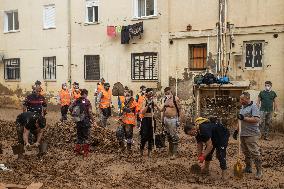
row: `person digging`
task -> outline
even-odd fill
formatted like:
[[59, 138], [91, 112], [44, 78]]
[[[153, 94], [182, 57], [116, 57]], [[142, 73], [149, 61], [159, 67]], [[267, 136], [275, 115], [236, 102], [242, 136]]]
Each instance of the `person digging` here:
[[[257, 180], [261, 179], [263, 174], [262, 171], [262, 162], [261, 158], [260, 147], [258, 143], [260, 136], [259, 121], [260, 123], [260, 112], [258, 106], [251, 101], [250, 98], [250, 94], [247, 92], [243, 92], [241, 96], [240, 97], [240, 102], [242, 106], [242, 107], [238, 116], [237, 116], [240, 121], [241, 119], [241, 131], [240, 135], [241, 147], [243, 153], [245, 157], [245, 162], [246, 168], [242, 171], [245, 173], [252, 173], [252, 161], [254, 161], [256, 169], [256, 174], [255, 176]], [[237, 139], [238, 135], [238, 129], [236, 129], [233, 135], [233, 139]]]
[[18, 143], [21, 148], [23, 149], [19, 149], [18, 157], [21, 158], [23, 157], [23, 153], [24, 151], [23, 147], [25, 146], [26, 148], [35, 147], [39, 147], [42, 139], [43, 133], [43, 129], [45, 128], [46, 124], [46, 119], [40, 114], [33, 112], [24, 112], [20, 114], [19, 114], [16, 119], [16, 126], [18, 138]]
[[[228, 129], [221, 124], [202, 117], [200, 117], [195, 120], [195, 124], [189, 124], [185, 125], [184, 130], [187, 135], [195, 136], [197, 143], [197, 147], [198, 159], [199, 163], [205, 163], [205, 165], [201, 171], [202, 174], [209, 175], [209, 171], [210, 161], [212, 161], [212, 157], [216, 148], [216, 156], [219, 161], [222, 172], [222, 178], [225, 179], [227, 167], [226, 156], [226, 149], [228, 145], [229, 133]], [[204, 148], [205, 145], [205, 150]]]

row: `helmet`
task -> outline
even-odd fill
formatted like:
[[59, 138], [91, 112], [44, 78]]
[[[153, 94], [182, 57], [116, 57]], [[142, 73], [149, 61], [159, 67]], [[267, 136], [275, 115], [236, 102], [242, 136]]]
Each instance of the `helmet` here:
[[209, 120], [207, 118], [200, 117], [196, 118], [195, 123], [195, 124], [199, 125], [205, 122], [208, 122]]

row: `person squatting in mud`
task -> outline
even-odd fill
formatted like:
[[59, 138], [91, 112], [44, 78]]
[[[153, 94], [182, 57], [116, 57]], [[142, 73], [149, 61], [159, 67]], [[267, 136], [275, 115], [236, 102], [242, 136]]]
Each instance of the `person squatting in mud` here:
[[124, 104], [123, 105], [122, 114], [119, 120], [121, 124], [121, 125], [118, 126], [116, 133], [117, 138], [119, 142], [120, 149], [122, 152], [126, 149], [125, 148], [124, 140], [126, 140], [128, 154], [129, 153], [131, 152], [131, 148], [133, 141], [133, 128], [135, 127], [136, 123], [136, 110], [137, 104], [134, 98], [133, 97], [133, 91], [129, 90], [130, 89], [125, 89], [124, 92], [124, 100], [122, 100]]
[[88, 92], [86, 89], [82, 89], [81, 92], [81, 97], [80, 97], [74, 102], [72, 104], [69, 109], [73, 118], [74, 122], [76, 123], [77, 135], [77, 141], [75, 147], [75, 153], [78, 155], [82, 154], [82, 148], [84, 157], [87, 157], [89, 152], [89, 144], [90, 128], [92, 124], [95, 124], [92, 113], [92, 106], [90, 102], [87, 98], [88, 94]]
[[[43, 133], [43, 129], [45, 128], [46, 124], [46, 119], [40, 114], [33, 112], [24, 112], [20, 114], [19, 114], [16, 119], [16, 127], [18, 138], [18, 144], [27, 147], [33, 146], [38, 147], [40, 144], [42, 139]], [[22, 153], [17, 154], [20, 155], [17, 157], [21, 158], [24, 157]]]
[[[260, 123], [260, 112], [258, 107], [250, 98], [250, 94], [247, 92], [243, 92], [241, 96], [240, 97], [240, 102], [242, 106], [242, 107], [238, 116], [238, 119], [241, 120], [241, 129], [240, 136], [241, 144], [241, 148], [244, 154], [245, 158], [245, 162], [246, 166], [244, 170], [245, 173], [252, 173], [252, 161], [254, 161], [256, 169], [256, 176], [255, 174], [256, 179], [261, 179], [262, 177], [262, 162], [261, 158], [260, 147], [258, 143], [260, 136], [259, 121]], [[237, 139], [238, 134], [238, 130], [235, 130], [234, 135], [233, 134], [234, 139]]]
[[169, 147], [169, 155], [172, 160], [176, 158], [176, 156], [178, 148], [179, 138], [178, 134], [179, 118], [179, 109], [180, 109], [179, 105], [179, 101], [178, 97], [174, 96], [171, 91], [171, 87], [166, 87], [164, 90], [165, 97], [164, 101], [164, 105], [162, 109], [161, 110], [163, 113], [163, 124], [165, 128], [168, 137]]
[[61, 91], [59, 91], [59, 99], [61, 107], [61, 117], [60, 121], [68, 120], [67, 119], [67, 115], [69, 107], [71, 103], [71, 96], [66, 83], [64, 83], [63, 82]]
[[97, 98], [97, 103], [99, 107], [96, 109], [99, 109], [100, 113], [100, 126], [104, 128], [106, 128], [108, 119], [111, 115], [111, 111], [112, 101], [111, 102], [112, 93], [110, 88], [110, 84], [108, 83], [104, 83], [104, 87], [98, 95]]
[[[210, 120], [206, 118], [200, 117], [195, 120], [195, 124], [189, 124], [185, 125], [184, 129], [185, 133], [195, 137], [197, 142], [197, 149], [198, 159], [199, 163], [203, 163], [205, 160], [205, 165], [201, 171], [204, 174], [208, 175], [209, 171], [210, 161], [212, 161], [213, 154], [216, 148], [216, 156], [219, 161], [222, 172], [222, 178], [225, 179], [227, 167], [226, 156], [226, 149], [228, 145], [229, 135], [229, 130], [221, 124], [216, 122], [215, 120]], [[203, 148], [205, 144], [205, 149]]]

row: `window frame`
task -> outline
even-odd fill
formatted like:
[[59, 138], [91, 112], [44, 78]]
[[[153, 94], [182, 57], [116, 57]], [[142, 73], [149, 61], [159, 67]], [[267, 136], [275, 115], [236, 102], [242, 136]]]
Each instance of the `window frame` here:
[[[14, 10], [4, 11], [4, 33], [10, 33], [17, 32], [19, 31], [19, 25], [20, 27], [19, 20], [19, 13], [17, 8], [16, 10]], [[12, 22], [13, 29], [11, 30], [9, 30], [8, 14], [8, 13], [12, 13], [13, 17], [12, 19], [13, 23]], [[18, 23], [18, 27], [16, 30], [15, 27], [16, 26], [15, 23], [16, 23], [15, 20], [15, 14], [17, 11], [17, 19]]]
[[[87, 81], [99, 81], [101, 76], [100, 64], [101, 59], [100, 55], [84, 55], [84, 80]], [[98, 70], [99, 74], [98, 74], [97, 79], [95, 74], [94, 72], [94, 77], [96, 78], [92, 79], [91, 79], [87, 77], [87, 58], [90, 57], [94, 57], [94, 59], [98, 58]], [[96, 66], [96, 62], [94, 62], [94, 70]]]
[[[131, 53], [131, 80], [134, 81], [158, 81], [159, 79], [159, 59], [158, 52], [145, 52], [141, 53]], [[137, 79], [136, 77], [135, 70], [136, 67], [135, 64], [135, 57], [137, 57], [138, 56], [143, 57], [144, 59], [144, 68], [143, 66], [144, 72], [144, 79], [143, 76], [139, 75]], [[154, 58], [156, 58], [156, 61], [154, 66], [152, 66], [152, 69], [149, 69], [149, 74], [149, 78], [146, 78], [146, 74], [147, 68], [149, 68], [151, 63], [152, 65], [153, 63], [148, 62], [149, 65], [147, 67], [145, 64], [145, 60], [148, 55], [149, 57], [149, 61], [151, 56], [153, 61]], [[141, 63], [139, 63], [139, 70], [141, 67]], [[155, 71], [156, 72], [156, 76], [155, 77], [155, 73], [154, 75]], [[150, 72], [151, 72], [153, 73], [150, 74]]]
[[[56, 56], [51, 56], [47, 57], [43, 57], [43, 80], [48, 81], [55, 81], [57, 78], [57, 69]], [[44, 64], [46, 63], [45, 59], [48, 59], [48, 65]], [[52, 67], [51, 70], [54, 70], [49, 72], [49, 67]], [[54, 64], [50, 66], [50, 63], [52, 63]], [[49, 77], [46, 76], [50, 75], [49, 76]], [[54, 78], [51, 77], [54, 76]], [[50, 61], [51, 60], [53, 61]]]
[[[47, 4], [49, 5], [44, 5], [43, 8], [43, 29], [46, 30], [51, 29], [55, 29], [56, 27], [56, 5], [54, 4]], [[48, 8], [50, 7], [54, 8], [54, 25], [52, 26], [46, 26], [46, 19], [45, 15], [46, 13], [46, 9]]]
[[[88, 24], [97, 24], [99, 23], [99, 19], [100, 15], [99, 14], [99, 0], [85, 0], [85, 23]], [[89, 15], [88, 8], [92, 8], [93, 14], [93, 20], [91, 23], [89, 20]], [[95, 12], [95, 7], [97, 7], [97, 13], [96, 15]], [[97, 14], [97, 22], [96, 20], [96, 16]], [[89, 5], [92, 4], [92, 6]]]
[[[20, 58], [11, 58], [7, 59], [4, 59], [4, 79], [7, 81], [17, 81], [21, 79], [21, 69]], [[10, 67], [10, 69], [13, 69], [15, 73], [14, 72], [15, 78], [8, 78], [8, 74], [6, 69], [9, 69], [7, 64], [8, 62], [6, 61], [9, 61], [10, 65], [8, 66], [14, 66], [12, 65], [11, 65], [11, 61], [14, 60], [16, 61], [18, 65], [13, 67]], [[18, 69], [18, 79], [16, 76], [16, 69]]]
[[154, 6], [154, 11], [153, 15], [148, 15], [147, 17], [146, 13], [147, 15], [147, 0], [143, 0], [145, 1], [145, 16], [140, 16], [139, 18], [139, 0], [133, 0], [133, 19], [143, 19], [156, 18], [158, 14], [157, 4], [157, 0], [153, 0]]
[[[264, 53], [265, 41], [263, 40], [253, 40], [249, 41], [244, 41], [243, 44], [243, 66], [244, 70], [263, 70], [264, 66]], [[254, 44], [255, 44], [258, 43], [262, 44], [262, 51], [261, 49], [262, 55], [261, 53], [262, 57], [261, 59], [262, 61], [262, 66], [260, 67], [253, 67], [254, 63], [255, 53], [255, 48]], [[246, 56], [247, 58], [246, 49], [246, 45], [248, 44], [252, 44], [253, 46], [253, 51], [252, 66], [250, 67], [246, 67]]]
[[[188, 66], [190, 71], [205, 71], [207, 69], [208, 65], [208, 57], [207, 53], [208, 54], [207, 50], [208, 46], [207, 43], [200, 43], [198, 44], [188, 44]], [[205, 48], [206, 54], [205, 52], [205, 56], [196, 58], [193, 57], [193, 50], [194, 48]], [[200, 59], [198, 58], [203, 59], [203, 61], [204, 67], [202, 68], [194, 68], [197, 66], [194, 66], [192, 62], [196, 59]], [[203, 56], [204, 54], [204, 49], [203, 50]], [[204, 62], [205, 60], [205, 64]]]

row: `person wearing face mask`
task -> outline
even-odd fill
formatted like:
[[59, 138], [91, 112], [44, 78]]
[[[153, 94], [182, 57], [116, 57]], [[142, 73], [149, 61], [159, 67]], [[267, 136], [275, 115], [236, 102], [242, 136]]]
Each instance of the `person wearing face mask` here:
[[74, 81], [71, 95], [72, 97], [72, 102], [73, 102], [81, 97], [81, 92], [79, 87], [79, 83], [75, 82]]
[[166, 132], [168, 136], [169, 146], [169, 155], [171, 160], [174, 160], [176, 157], [179, 139], [178, 132], [177, 130], [179, 125], [179, 111], [180, 107], [179, 102], [179, 98], [173, 95], [170, 87], [166, 87], [164, 90], [165, 97], [164, 102], [164, 107], [162, 108], [163, 116], [163, 121]]
[[141, 121], [142, 117], [140, 113], [139, 113], [142, 108], [142, 105], [145, 99], [146, 87], [142, 85], [140, 88], [140, 93], [136, 95], [135, 101], [137, 102], [136, 111], [137, 113], [138, 111], [137, 118], [137, 126], [139, 129], [141, 125]]
[[272, 82], [270, 81], [266, 81], [265, 84], [265, 90], [261, 91], [258, 96], [257, 106], [260, 107], [261, 115], [261, 130], [263, 135], [263, 139], [265, 140], [269, 140], [269, 131], [271, 126], [273, 113], [274, 113], [274, 116], [277, 116], [278, 109], [277, 100], [277, 94], [271, 89], [272, 87]]
[[97, 103], [99, 107], [96, 109], [99, 109], [100, 113], [100, 126], [105, 128], [107, 125], [107, 121], [108, 119], [111, 115], [112, 96], [112, 93], [110, 88], [110, 84], [108, 83], [104, 83], [104, 87], [103, 89], [98, 95], [97, 99]]
[[[245, 173], [252, 173], [252, 161], [254, 161], [257, 172], [256, 173], [256, 179], [261, 179], [262, 177], [262, 163], [261, 158], [260, 147], [258, 143], [260, 136], [259, 121], [260, 123], [260, 112], [258, 106], [251, 101], [250, 98], [250, 94], [247, 92], [243, 92], [241, 96], [240, 97], [240, 102], [242, 106], [242, 107], [238, 116], [237, 115], [238, 118], [241, 122], [241, 132], [240, 134], [241, 148], [244, 154], [246, 167], [243, 171]], [[235, 139], [237, 139], [238, 134], [238, 130], [235, 130], [233, 137]]]
[[132, 91], [128, 89], [124, 91], [124, 95], [125, 99], [124, 105], [122, 110], [122, 114], [120, 118], [121, 125], [117, 128], [116, 135], [119, 142], [119, 144], [121, 151], [124, 151], [125, 147], [124, 143], [124, 139], [126, 139], [127, 149], [127, 150], [130, 154], [131, 150], [131, 146], [133, 142], [133, 128], [136, 124], [136, 108], [137, 104], [133, 97], [133, 91]]
[[59, 91], [59, 99], [61, 107], [61, 119], [59, 119], [63, 122], [65, 120], [67, 120], [67, 115], [69, 107], [71, 103], [71, 97], [66, 83], [64, 83], [63, 82], [61, 91]]

